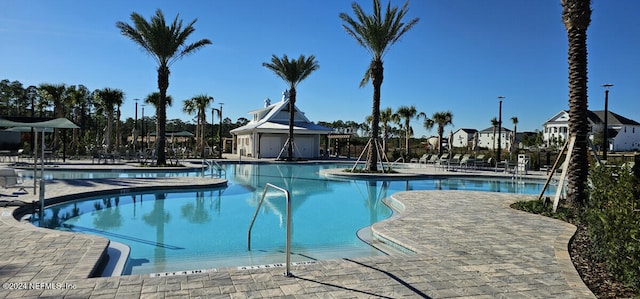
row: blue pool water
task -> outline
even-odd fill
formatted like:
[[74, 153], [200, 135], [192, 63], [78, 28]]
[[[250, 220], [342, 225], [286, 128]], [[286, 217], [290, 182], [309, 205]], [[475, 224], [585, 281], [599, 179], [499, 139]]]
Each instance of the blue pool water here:
[[[131, 249], [126, 274], [151, 273], [279, 263], [284, 261], [286, 217], [285, 200], [281, 193], [269, 191], [256, 220], [252, 232], [251, 251], [247, 251], [247, 230], [265, 185], [269, 183], [285, 188], [291, 193], [293, 215], [292, 260], [299, 261], [379, 255], [384, 254], [361, 241], [355, 234], [358, 230], [391, 216], [392, 211], [380, 200], [396, 192], [408, 190], [474, 190], [536, 194], [541, 190], [542, 182], [524, 182], [463, 178], [378, 181], [348, 180], [332, 180], [319, 175], [320, 169], [339, 167], [331, 164], [226, 164], [228, 187], [210, 190], [198, 190], [141, 194], [137, 193], [105, 196], [70, 202], [48, 207], [45, 212], [45, 227], [95, 234], [129, 245]], [[152, 176], [152, 174], [137, 173], [136, 176]], [[181, 175], [200, 175], [196, 172]], [[114, 172], [112, 176], [123, 177]], [[54, 172], [53, 177], [62, 175]]]

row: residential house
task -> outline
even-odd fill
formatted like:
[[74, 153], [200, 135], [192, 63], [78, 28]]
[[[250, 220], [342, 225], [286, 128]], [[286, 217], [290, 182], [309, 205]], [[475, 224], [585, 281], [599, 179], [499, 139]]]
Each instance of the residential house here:
[[[636, 151], [640, 149], [640, 123], [622, 116], [614, 112], [608, 111], [607, 118], [607, 125], [608, 129], [607, 134], [608, 143], [610, 151]], [[561, 146], [567, 139], [569, 135], [569, 114], [566, 109], [557, 113], [543, 124], [543, 139], [547, 147], [552, 145]], [[587, 115], [589, 127], [589, 137], [593, 142], [595, 134], [602, 134], [604, 127], [604, 110], [598, 110], [594, 111], [588, 111]]]
[[476, 129], [462, 128], [460, 129], [459, 129], [453, 133], [453, 141], [452, 146], [455, 148], [463, 148], [472, 149], [474, 140], [473, 142], [474, 135], [478, 132]]
[[499, 128], [495, 128], [495, 137], [494, 134], [494, 127], [490, 127], [485, 129], [478, 132], [479, 138], [478, 143], [478, 147], [485, 148], [492, 150], [498, 148], [498, 139], [500, 142], [500, 148], [503, 150], [507, 150], [509, 149], [511, 134], [513, 131], [504, 127], [500, 130], [497, 129]]

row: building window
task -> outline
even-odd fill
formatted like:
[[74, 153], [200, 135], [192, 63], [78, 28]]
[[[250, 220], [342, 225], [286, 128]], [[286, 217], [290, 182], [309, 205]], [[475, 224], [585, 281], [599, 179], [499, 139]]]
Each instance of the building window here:
[[556, 127], [554, 127], [554, 133], [557, 133], [558, 132], [558, 128]]

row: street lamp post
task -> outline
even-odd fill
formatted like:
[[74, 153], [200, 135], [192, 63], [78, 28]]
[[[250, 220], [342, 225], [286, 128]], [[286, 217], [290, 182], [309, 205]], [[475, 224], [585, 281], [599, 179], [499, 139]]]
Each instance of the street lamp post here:
[[137, 157], [136, 145], [137, 143], [137, 134], [138, 134], [137, 130], [137, 126], [138, 108], [138, 103], [139, 99], [134, 99], [135, 103], [135, 111], [134, 126], [133, 131], [134, 129], [133, 138], [133, 150]]
[[215, 112], [219, 109], [213, 108], [211, 108], [211, 140], [212, 142], [210, 143], [213, 143], [213, 136], [217, 135], [215, 134], [216, 132], [213, 126], [215, 120], [214, 117], [216, 114]]
[[145, 139], [144, 141], [145, 133], [145, 128], [144, 123], [145, 125], [144, 116], [144, 109], [145, 105], [143, 103], [141, 106], [142, 117], [141, 132], [141, 149], [144, 150], [146, 149], [145, 144]]
[[601, 86], [606, 89], [605, 90], [605, 96], [604, 115], [604, 119], [603, 140], [603, 160], [607, 161], [607, 152], [609, 147], [608, 134], [608, 100], [609, 88], [613, 86], [613, 84], [606, 83]]
[[498, 130], [499, 131], [498, 138], [497, 157], [496, 161], [500, 162], [499, 161], [501, 160], [500, 155], [501, 157], [501, 140], [502, 120], [502, 116], [501, 118], [502, 110], [502, 102], [505, 97], [503, 96], [499, 96], [497, 97], [499, 100], [499, 111]]
[[218, 103], [220, 104], [219, 115], [219, 125], [218, 132], [219, 146], [218, 150], [219, 156], [219, 158], [222, 158], [223, 141], [222, 138], [222, 108], [224, 103]]

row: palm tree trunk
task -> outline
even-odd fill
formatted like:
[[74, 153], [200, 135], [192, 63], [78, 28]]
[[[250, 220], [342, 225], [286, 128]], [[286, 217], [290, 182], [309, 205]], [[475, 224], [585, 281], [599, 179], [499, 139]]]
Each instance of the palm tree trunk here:
[[168, 88], [169, 84], [169, 76], [170, 72], [167, 66], [161, 65], [158, 69], [158, 84], [160, 96], [158, 105], [157, 110], [157, 125], [156, 146], [155, 146], [157, 158], [156, 165], [161, 166], [166, 165], [166, 157], [165, 153], [166, 139], [166, 92]]
[[405, 135], [406, 133], [405, 139], [406, 137], [405, 144], [405, 150], [407, 157], [409, 154], [409, 148], [410, 130], [409, 119], [407, 119], [405, 123]]
[[112, 139], [113, 117], [113, 111], [107, 111], [107, 126], [105, 134], [106, 149], [109, 154], [112, 150]]
[[296, 93], [296, 89], [292, 86], [289, 91], [289, 110], [290, 114], [289, 117], [289, 125], [288, 148], [288, 161], [293, 161], [293, 155], [294, 133], [294, 125], [295, 109]]
[[567, 199], [570, 205], [578, 207], [582, 206], [586, 197], [586, 185], [588, 174], [588, 163], [587, 159], [588, 155], [587, 144], [588, 125], [587, 116], [588, 107], [587, 88], [587, 56], [586, 33], [586, 26], [581, 29], [575, 27], [568, 29], [569, 51], [569, 114], [570, 118], [569, 125], [569, 133], [576, 137], [574, 146], [569, 163], [567, 182]]
[[199, 148], [200, 150], [200, 145], [199, 147], [200, 141], [200, 130], [201, 132], [200, 123], [201, 118], [199, 113], [198, 111], [196, 119], [195, 138], [196, 143], [195, 146], [195, 151], [196, 153], [200, 153]]
[[492, 151], [495, 152], [496, 146], [496, 126], [493, 126], [493, 132], [492, 147]]
[[377, 164], [378, 160], [377, 151], [377, 140], [379, 133], [380, 107], [381, 89], [381, 85], [383, 81], [383, 62], [379, 59], [372, 61], [371, 68], [371, 76], [373, 87], [372, 120], [372, 126], [371, 145], [369, 148], [367, 155], [366, 169], [371, 172], [377, 172]]
[[443, 135], [444, 131], [444, 127], [440, 125], [438, 127], [438, 155], [441, 156], [442, 156], [443, 153], [442, 140]]

